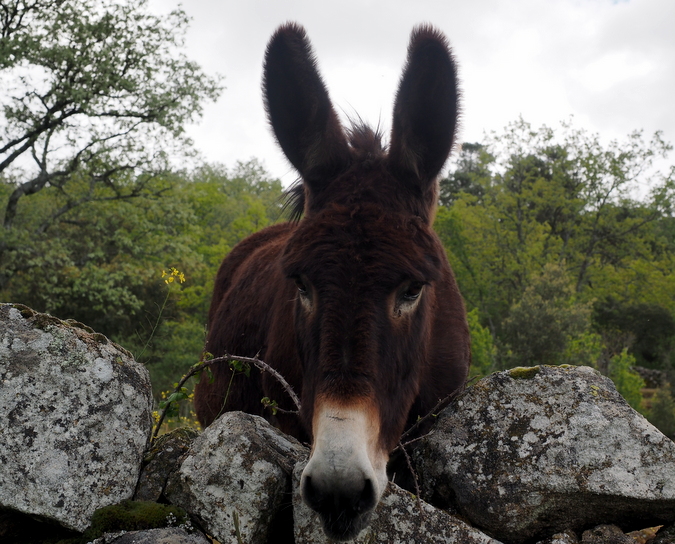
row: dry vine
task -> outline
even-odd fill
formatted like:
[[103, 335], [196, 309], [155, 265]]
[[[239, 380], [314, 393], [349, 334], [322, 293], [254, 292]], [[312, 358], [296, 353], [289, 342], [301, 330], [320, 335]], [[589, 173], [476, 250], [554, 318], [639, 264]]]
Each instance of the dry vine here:
[[217, 363], [236, 361], [253, 365], [261, 371], [270, 373], [283, 387], [295, 404], [297, 411], [290, 411], [275, 407], [276, 410], [285, 413], [297, 414], [300, 410], [301, 406], [300, 401], [290, 384], [274, 369], [266, 363], [256, 357], [247, 357], [225, 354], [224, 356], [202, 361], [192, 367], [189, 372], [183, 376], [174, 389], [174, 391], [167, 401], [156, 424], [152, 437], [152, 442], [156, 439], [160, 428], [171, 405], [179, 399], [171, 399], [180, 392], [187, 380], [205, 369]]
[[404, 446], [400, 441], [397, 449], [401, 449], [405, 457], [408, 468], [410, 472], [413, 477], [415, 488], [417, 505], [421, 516], [424, 520], [425, 514], [421, 502], [421, 494], [417, 474], [413, 466], [409, 455], [406, 450]]

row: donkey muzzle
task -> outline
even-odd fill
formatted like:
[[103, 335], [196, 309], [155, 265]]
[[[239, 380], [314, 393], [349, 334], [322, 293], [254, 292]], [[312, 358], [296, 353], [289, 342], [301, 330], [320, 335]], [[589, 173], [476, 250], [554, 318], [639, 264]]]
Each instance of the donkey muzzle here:
[[313, 425], [314, 442], [310, 459], [302, 474], [301, 489], [304, 502], [320, 515], [325, 533], [331, 538], [338, 540], [350, 540], [368, 525], [370, 517], [387, 485], [386, 464], [388, 455], [377, 446], [379, 434], [379, 417], [364, 406], [342, 406], [323, 402], [316, 407]]

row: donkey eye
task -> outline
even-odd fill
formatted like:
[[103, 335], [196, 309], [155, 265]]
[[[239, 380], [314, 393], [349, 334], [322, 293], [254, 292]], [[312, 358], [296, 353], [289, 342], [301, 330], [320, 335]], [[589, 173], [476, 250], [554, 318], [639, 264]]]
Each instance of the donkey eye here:
[[301, 296], [307, 296], [308, 294], [308, 290], [306, 285], [300, 276], [298, 276], [293, 278], [293, 279], [298, 290]]
[[405, 292], [403, 293], [402, 298], [405, 301], [413, 301], [417, 299], [420, 295], [423, 288], [425, 284], [424, 282], [411, 282], [408, 286]]

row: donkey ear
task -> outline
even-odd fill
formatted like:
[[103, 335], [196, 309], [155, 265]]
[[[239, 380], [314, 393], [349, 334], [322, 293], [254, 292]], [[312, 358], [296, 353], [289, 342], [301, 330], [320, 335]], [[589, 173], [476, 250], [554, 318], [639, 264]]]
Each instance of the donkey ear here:
[[320, 189], [325, 182], [342, 171], [349, 162], [349, 147], [342, 126], [332, 105], [326, 88], [318, 72], [311, 46], [304, 29], [295, 23], [287, 23], [276, 30], [268, 45], [265, 58], [263, 85], [266, 111], [277, 140], [290, 162], [313, 189]]
[[389, 158], [390, 166], [406, 180], [425, 189], [433, 182], [443, 166], [453, 145], [458, 117], [458, 90], [455, 64], [444, 34], [425, 24], [414, 29], [411, 36], [406, 63], [395, 100]]

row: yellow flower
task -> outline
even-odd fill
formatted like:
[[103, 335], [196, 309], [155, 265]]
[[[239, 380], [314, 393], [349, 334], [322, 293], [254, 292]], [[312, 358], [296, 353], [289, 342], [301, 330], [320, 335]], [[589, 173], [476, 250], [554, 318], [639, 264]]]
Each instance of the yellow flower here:
[[181, 283], [185, 283], [185, 275], [175, 267], [170, 267], [170, 273], [165, 272], [167, 271], [162, 270], [162, 278], [167, 278], [163, 281], [167, 284], [172, 283], [177, 279]]

